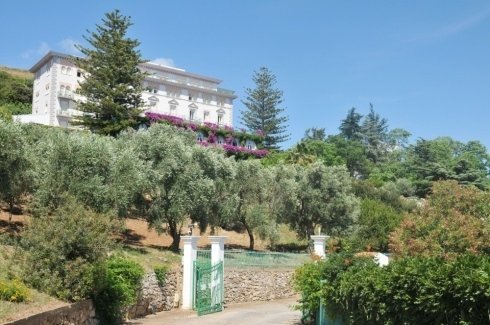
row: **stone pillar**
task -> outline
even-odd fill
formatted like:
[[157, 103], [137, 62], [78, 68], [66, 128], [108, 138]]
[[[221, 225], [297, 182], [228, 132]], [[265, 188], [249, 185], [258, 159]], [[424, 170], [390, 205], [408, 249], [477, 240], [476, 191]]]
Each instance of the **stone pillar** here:
[[313, 239], [314, 245], [314, 253], [318, 256], [322, 258], [325, 258], [325, 241], [331, 236], [323, 235], [314, 235], [316, 236], [311, 236], [312, 241]]
[[218, 264], [219, 262], [224, 261], [224, 243], [227, 237], [225, 236], [210, 236], [208, 237], [211, 243], [211, 264], [214, 265]]
[[197, 242], [200, 236], [182, 236], [181, 239], [184, 245], [184, 254], [182, 258], [183, 272], [182, 309], [192, 309], [193, 301], [193, 293], [194, 289], [193, 284], [193, 279], [194, 275], [193, 264], [197, 257]]

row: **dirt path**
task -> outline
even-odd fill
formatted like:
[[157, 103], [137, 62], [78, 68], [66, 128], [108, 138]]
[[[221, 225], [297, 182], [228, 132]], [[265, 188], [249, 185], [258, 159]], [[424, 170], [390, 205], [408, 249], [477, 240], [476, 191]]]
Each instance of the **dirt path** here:
[[178, 310], [163, 312], [143, 318], [131, 321], [127, 324], [140, 325], [180, 324], [193, 325], [248, 324], [258, 325], [265, 324], [300, 324], [301, 312], [292, 310], [292, 306], [297, 303], [295, 298], [265, 302], [237, 304], [230, 305], [222, 312], [212, 314], [199, 317], [195, 312]]

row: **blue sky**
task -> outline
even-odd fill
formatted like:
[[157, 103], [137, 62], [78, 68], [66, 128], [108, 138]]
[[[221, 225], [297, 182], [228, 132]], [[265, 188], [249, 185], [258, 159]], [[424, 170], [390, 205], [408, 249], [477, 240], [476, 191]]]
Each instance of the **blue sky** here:
[[0, 65], [29, 68], [49, 49], [71, 53], [74, 42], [85, 44], [82, 36], [100, 22], [105, 12], [118, 8], [134, 22], [129, 34], [141, 41], [140, 51], [147, 60], [158, 59], [189, 71], [216, 77], [223, 80], [222, 86], [236, 91], [239, 97], [235, 104], [235, 126], [239, 127], [239, 118], [246, 87], [253, 87], [251, 76], [260, 66], [266, 66], [276, 74], [279, 88], [284, 91], [284, 107], [289, 118], [291, 140], [284, 144], [285, 149], [297, 142], [308, 127], [325, 127], [328, 134], [337, 133], [340, 121], [352, 106], [362, 113], [367, 113], [370, 102], [374, 109], [389, 121], [390, 128], [404, 128], [412, 133], [412, 142], [420, 137], [428, 139], [447, 135], [461, 141], [479, 140], [490, 149], [490, 136], [488, 130], [490, 119], [490, 4], [486, 1], [298, 1], [281, 0], [215, 1], [48, 1], [2, 1], [0, 8]]

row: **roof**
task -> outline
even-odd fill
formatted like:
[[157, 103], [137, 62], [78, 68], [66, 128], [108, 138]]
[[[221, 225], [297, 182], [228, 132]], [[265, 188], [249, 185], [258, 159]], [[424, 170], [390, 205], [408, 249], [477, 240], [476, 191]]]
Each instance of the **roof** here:
[[43, 66], [44, 66], [46, 62], [50, 60], [51, 58], [56, 56], [59, 57], [68, 59], [73, 58], [75, 58], [75, 56], [73, 56], [59, 52], [53, 51], [49, 51], [46, 55], [39, 60], [36, 64], [29, 69], [30, 73], [34, 73], [38, 70]]

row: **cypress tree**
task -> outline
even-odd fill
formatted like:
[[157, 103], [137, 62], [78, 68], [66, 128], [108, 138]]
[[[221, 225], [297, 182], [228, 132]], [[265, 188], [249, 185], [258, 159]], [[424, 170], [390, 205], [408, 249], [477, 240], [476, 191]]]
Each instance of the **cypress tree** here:
[[78, 46], [79, 50], [86, 56], [82, 59], [76, 59], [76, 64], [85, 73], [85, 80], [80, 83], [79, 93], [87, 99], [78, 102], [78, 109], [85, 113], [81, 116], [76, 118], [72, 124], [84, 126], [96, 133], [114, 136], [124, 129], [138, 127], [140, 120], [141, 107], [145, 104], [141, 95], [142, 89], [142, 84], [145, 74], [138, 69], [138, 65], [143, 62], [140, 52], [136, 49], [140, 43], [137, 39], [131, 39], [126, 36], [127, 30], [132, 24], [129, 17], [122, 14], [117, 10], [106, 14], [101, 25], [96, 25], [96, 32], [88, 31], [89, 35], [84, 37], [93, 48]]
[[270, 70], [262, 66], [259, 70], [255, 72], [252, 78], [256, 86], [255, 89], [246, 88], [247, 97], [246, 100], [241, 102], [247, 107], [246, 111], [242, 112], [241, 121], [250, 131], [262, 131], [265, 135], [264, 145], [266, 149], [279, 149], [278, 144], [289, 139], [289, 135], [287, 132], [287, 126], [288, 116], [280, 116], [285, 110], [278, 107], [283, 101], [283, 92], [275, 88], [276, 77]]

